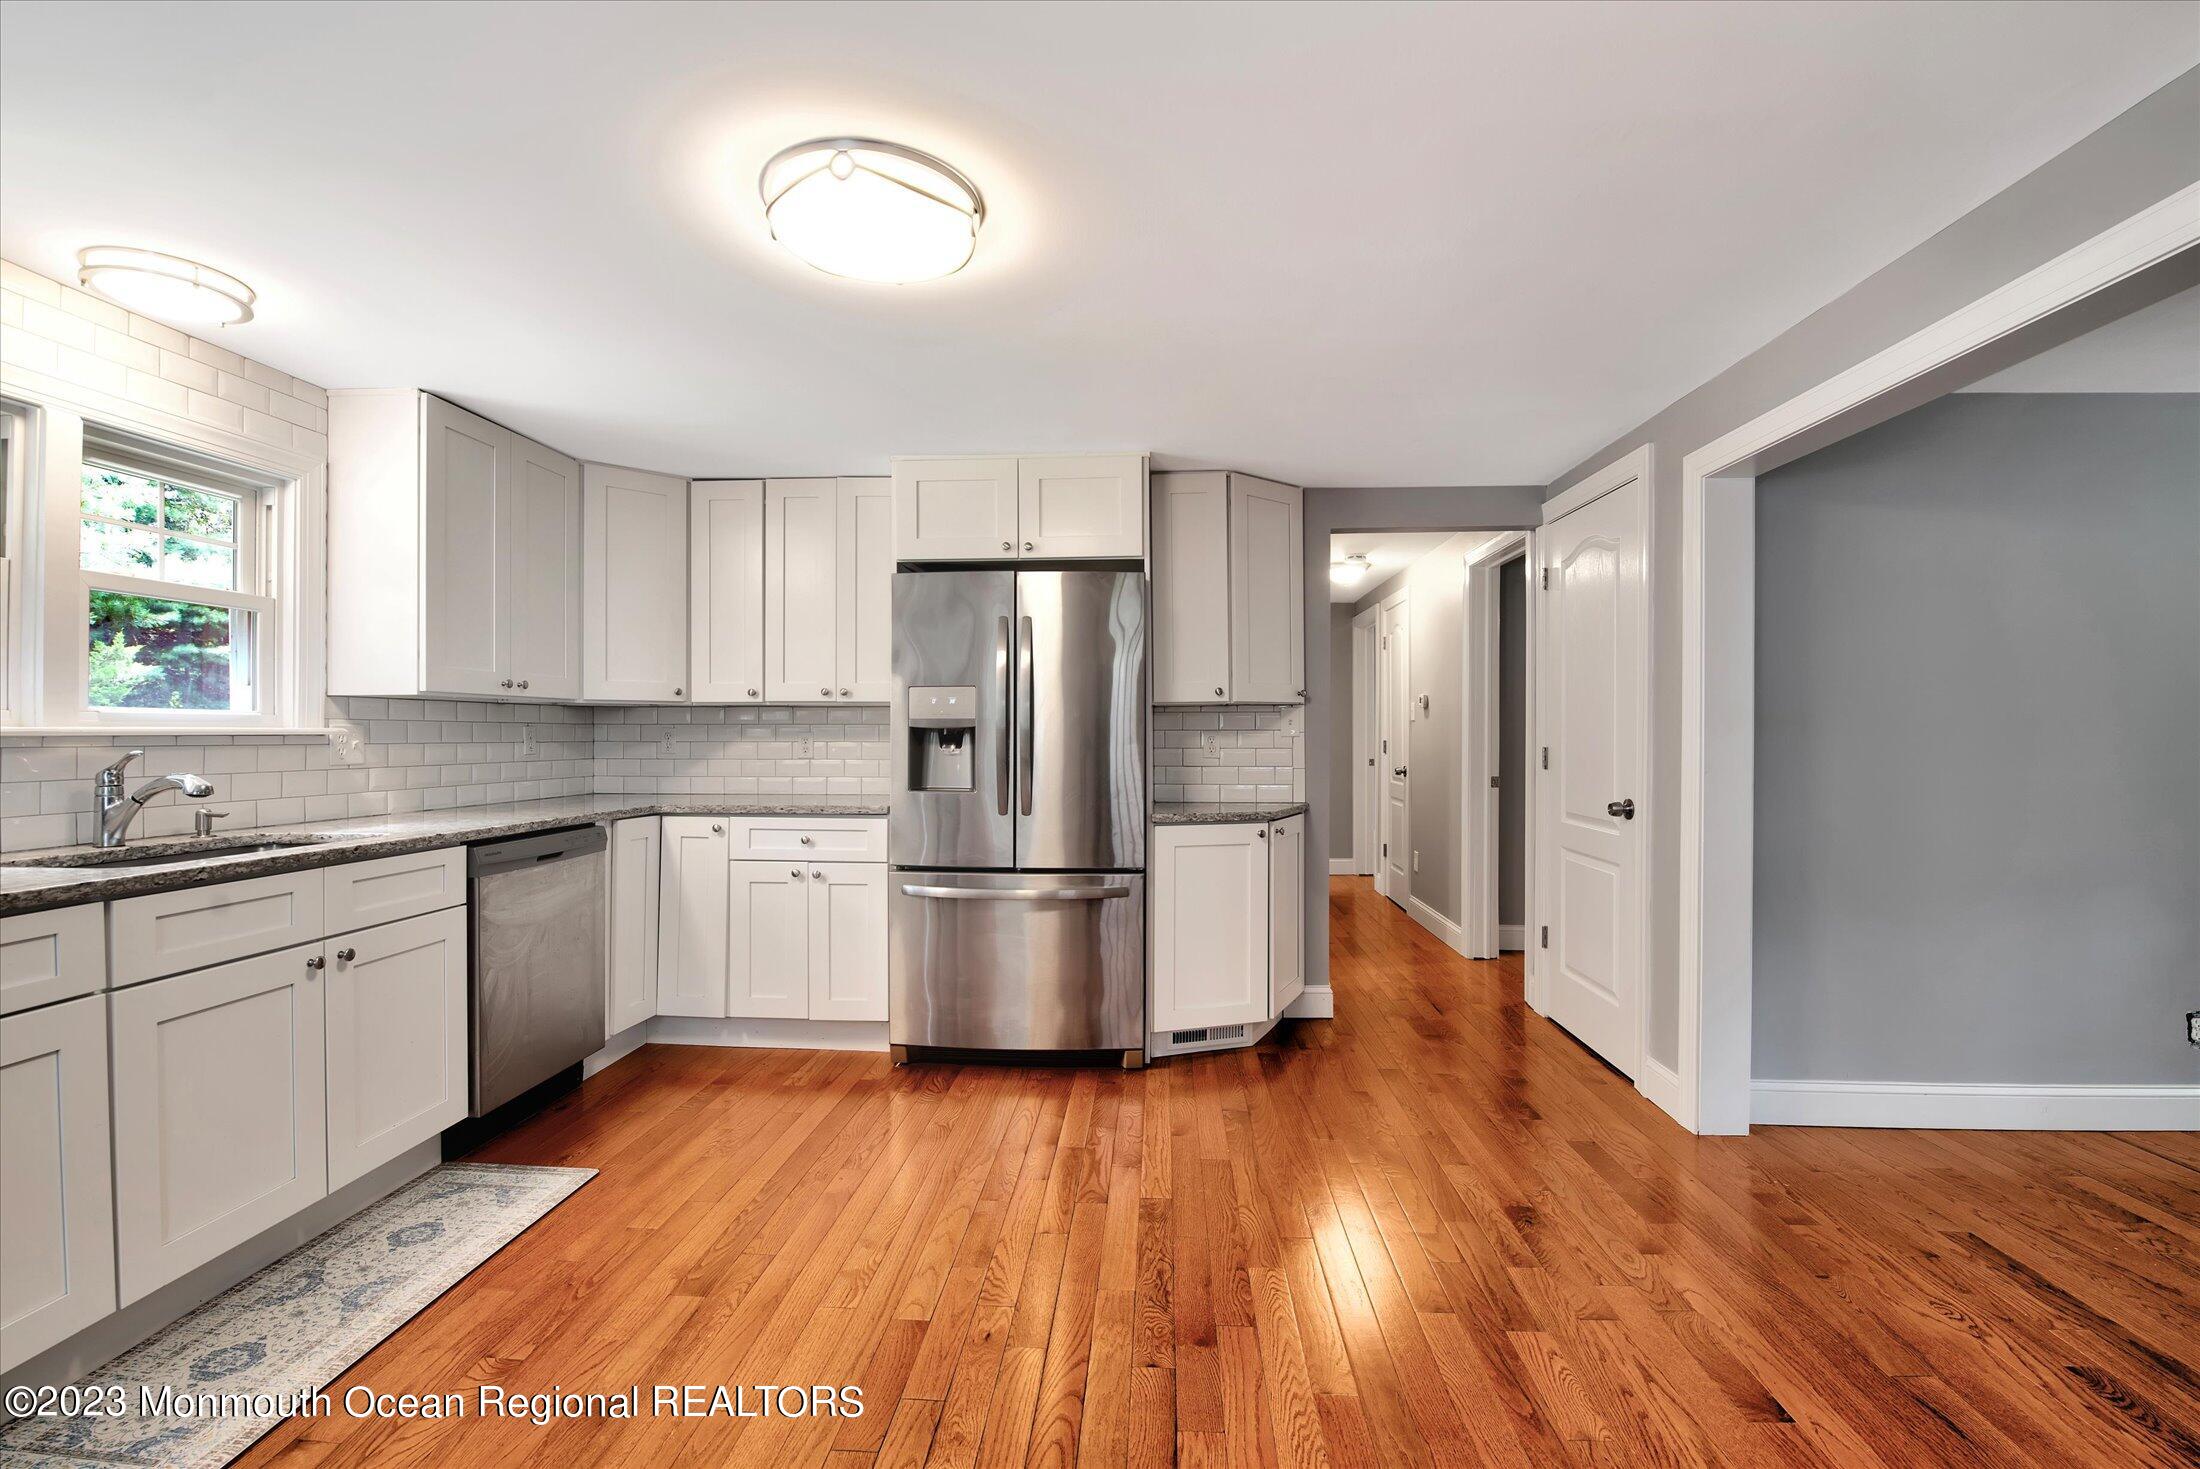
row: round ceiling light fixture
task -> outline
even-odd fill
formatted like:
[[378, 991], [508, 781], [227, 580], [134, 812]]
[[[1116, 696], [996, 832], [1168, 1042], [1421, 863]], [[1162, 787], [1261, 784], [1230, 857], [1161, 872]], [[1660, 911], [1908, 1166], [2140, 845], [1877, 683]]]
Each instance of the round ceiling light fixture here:
[[1365, 553], [1350, 553], [1340, 560], [1333, 561], [1330, 570], [1332, 583], [1343, 586], [1355, 586], [1368, 574], [1371, 567], [1370, 558]]
[[166, 322], [193, 325], [234, 325], [252, 320], [256, 293], [235, 276], [185, 258], [151, 250], [121, 246], [95, 246], [78, 251], [79, 281], [83, 287], [138, 314]]
[[829, 138], [799, 143], [776, 154], [763, 169], [758, 183], [772, 237], [812, 267], [833, 275], [881, 283], [904, 284], [944, 277], [962, 268], [970, 260], [985, 211], [977, 186], [952, 165], [915, 149], [871, 139]]

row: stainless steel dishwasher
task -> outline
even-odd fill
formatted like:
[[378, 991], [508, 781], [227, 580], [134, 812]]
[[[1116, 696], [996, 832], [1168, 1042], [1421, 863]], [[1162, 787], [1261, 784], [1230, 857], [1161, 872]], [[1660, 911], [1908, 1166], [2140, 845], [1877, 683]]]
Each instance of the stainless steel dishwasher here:
[[481, 1117], [600, 1049], [605, 1041], [606, 912], [605, 833], [591, 824], [476, 845], [468, 849], [472, 936], [470, 1003], [471, 1056], [470, 1117]]

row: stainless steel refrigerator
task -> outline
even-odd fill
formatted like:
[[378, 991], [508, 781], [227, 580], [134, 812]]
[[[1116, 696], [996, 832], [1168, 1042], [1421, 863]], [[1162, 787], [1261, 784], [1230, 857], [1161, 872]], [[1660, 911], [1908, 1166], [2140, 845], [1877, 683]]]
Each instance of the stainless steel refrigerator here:
[[1144, 867], [1148, 814], [1146, 586], [1136, 570], [987, 570], [903, 571], [894, 577], [890, 949], [890, 1041], [901, 1047], [1143, 1052], [1145, 1019]]

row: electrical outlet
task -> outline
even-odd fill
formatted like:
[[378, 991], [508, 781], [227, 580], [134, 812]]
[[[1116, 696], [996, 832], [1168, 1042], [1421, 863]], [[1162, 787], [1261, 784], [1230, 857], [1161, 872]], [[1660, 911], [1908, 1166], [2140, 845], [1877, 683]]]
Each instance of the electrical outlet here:
[[2200, 1046], [2200, 1010], [2186, 1012], [2186, 1019], [2188, 1038], [2188, 1042], [2196, 1046]]
[[540, 741], [533, 726], [525, 724], [522, 728], [517, 750], [521, 759], [535, 759], [540, 753]]
[[1219, 733], [1212, 731], [1202, 732], [1200, 749], [1205, 753], [1211, 755], [1218, 754], [1220, 749], [1220, 738]]
[[794, 742], [796, 754], [796, 758], [807, 760], [813, 758], [814, 752], [814, 741], [812, 736], [803, 735], [797, 737]]
[[337, 766], [357, 766], [364, 763], [364, 742], [359, 730], [353, 726], [340, 725], [330, 728], [329, 735], [331, 762]]
[[657, 742], [659, 755], [666, 758], [677, 758], [679, 750], [675, 727], [666, 725]]

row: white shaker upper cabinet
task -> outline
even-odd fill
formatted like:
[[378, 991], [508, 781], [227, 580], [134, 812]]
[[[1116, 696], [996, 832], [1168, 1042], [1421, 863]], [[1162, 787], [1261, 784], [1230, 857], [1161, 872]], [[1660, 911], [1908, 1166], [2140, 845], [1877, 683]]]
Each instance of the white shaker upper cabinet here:
[[838, 482], [837, 550], [838, 562], [837, 672], [836, 697], [854, 702], [887, 703], [893, 699], [891, 599], [895, 567], [892, 482], [887, 478], [842, 478]]
[[1145, 553], [1146, 459], [1140, 454], [1024, 457], [1018, 460], [1018, 555], [1031, 558], [1139, 558]]
[[837, 479], [768, 479], [765, 484], [765, 697], [771, 702], [822, 702], [835, 700], [840, 685], [838, 631], [840, 558], [838, 553], [839, 495]]
[[661, 703], [682, 701], [688, 694], [689, 599], [686, 572], [688, 566], [689, 486], [684, 479], [592, 464], [583, 467], [583, 698], [596, 700]]
[[1019, 460], [1012, 455], [970, 458], [899, 458], [893, 462], [892, 485], [895, 521], [894, 556], [901, 561], [1012, 560], [1018, 555]]
[[1230, 477], [1231, 700], [1246, 703], [1295, 703], [1304, 699], [1303, 594], [1303, 502], [1300, 488], [1233, 473]]
[[1154, 702], [1158, 704], [1206, 704], [1226, 702], [1231, 698], [1229, 475], [1221, 471], [1156, 473], [1153, 478], [1153, 549], [1151, 575], [1153, 608]]
[[[439, 399], [423, 396], [420, 403], [423, 438], [421, 493], [425, 500], [426, 552], [422, 569], [427, 580], [419, 666], [414, 672], [419, 691], [494, 695], [514, 662], [509, 580], [514, 522], [514, 498], [497, 473], [507, 431]], [[332, 592], [329, 614], [332, 625], [345, 611], [336, 605], [333, 566], [343, 548], [332, 514], [331, 534]], [[330, 504], [350, 490], [332, 464]], [[410, 565], [391, 565], [388, 571], [401, 578], [411, 571]], [[332, 648], [331, 692], [339, 692]]]
[[507, 450], [515, 504], [513, 547], [509, 564], [514, 692], [536, 699], [578, 699], [581, 695], [581, 476], [577, 462], [515, 434], [508, 436]]
[[688, 641], [691, 662], [689, 696], [693, 702], [718, 704], [761, 703], [764, 696], [765, 487], [762, 480], [695, 481], [690, 492], [689, 551], [690, 624]]

